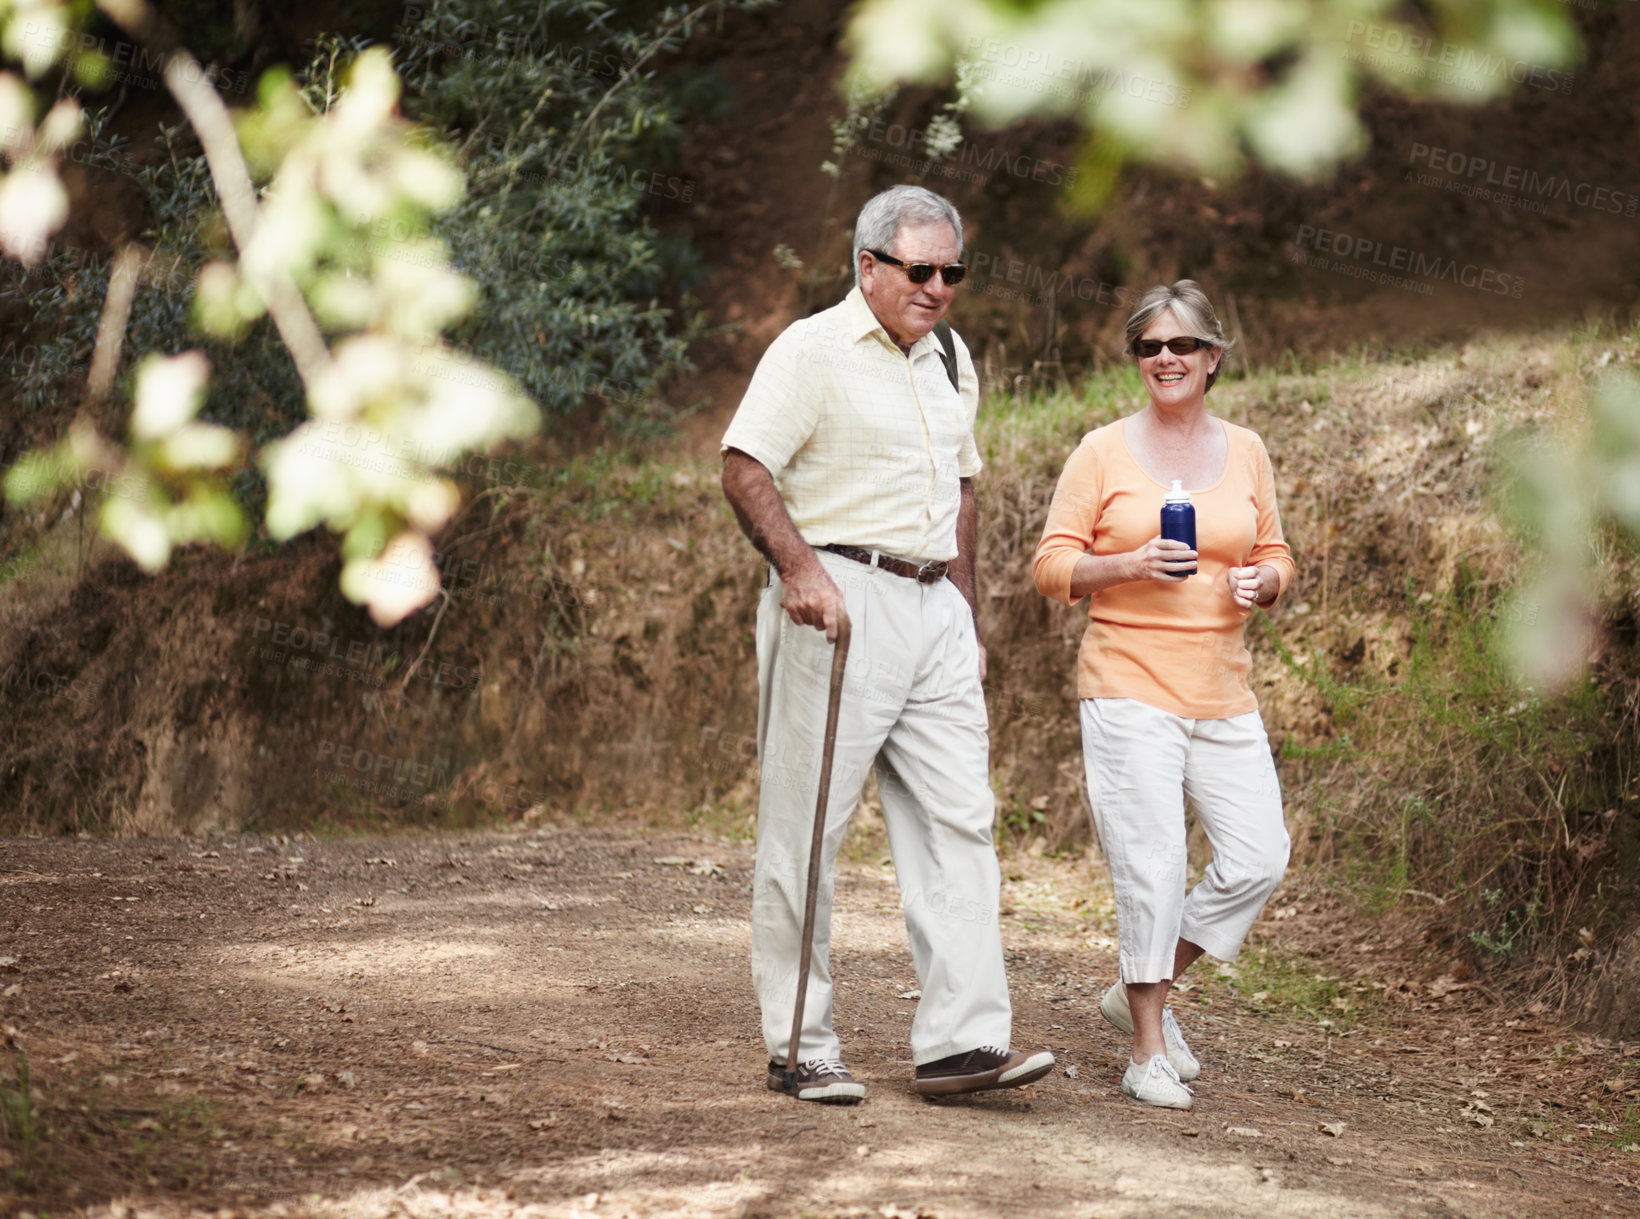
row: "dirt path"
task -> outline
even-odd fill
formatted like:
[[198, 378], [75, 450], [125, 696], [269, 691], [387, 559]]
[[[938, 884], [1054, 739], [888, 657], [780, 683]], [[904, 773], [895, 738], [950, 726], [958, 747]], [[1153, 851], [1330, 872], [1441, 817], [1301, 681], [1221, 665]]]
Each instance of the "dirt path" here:
[[[1053, 1048], [1060, 1068], [1030, 1090], [933, 1105], [910, 1093], [907, 1041], [914, 986], [893, 882], [870, 840], [854, 842], [840, 888], [835, 962], [849, 1063], [872, 1091], [857, 1109], [803, 1106], [765, 1091], [747, 965], [750, 849], [717, 839], [557, 828], [510, 835], [307, 840], [0, 841], [0, 1093], [10, 1117], [0, 1154], [5, 1214], [562, 1215], [1503, 1216], [1640, 1213], [1640, 1155], [1630, 1090], [1640, 1088], [1640, 1047], [1603, 1046], [1505, 1014], [1450, 971], [1420, 981], [1406, 967], [1417, 955], [1352, 937], [1371, 932], [1289, 886], [1232, 979], [1207, 974], [1178, 1006], [1204, 1067], [1193, 1113], [1150, 1111], [1116, 1093], [1120, 1040], [1097, 1019], [1097, 998], [1115, 968], [1111, 908], [1082, 863], [1027, 858], [1011, 862], [1004, 894], [1018, 1045]], [[23, 1128], [19, 1046], [26, 1052], [33, 1132]], [[1298, 950], [1338, 966], [1316, 981]]]

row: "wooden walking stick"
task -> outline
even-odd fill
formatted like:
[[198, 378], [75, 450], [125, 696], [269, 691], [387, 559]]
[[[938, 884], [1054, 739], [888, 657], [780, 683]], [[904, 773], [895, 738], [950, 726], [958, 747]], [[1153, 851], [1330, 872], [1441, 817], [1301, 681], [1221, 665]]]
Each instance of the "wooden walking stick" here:
[[850, 641], [850, 623], [846, 610], [839, 600], [838, 607], [838, 630], [832, 666], [815, 817], [808, 862], [807, 887], [796, 998], [785, 1075], [786, 1089], [795, 1090], [799, 1048], [811, 962], [824, 833], [846, 660]]

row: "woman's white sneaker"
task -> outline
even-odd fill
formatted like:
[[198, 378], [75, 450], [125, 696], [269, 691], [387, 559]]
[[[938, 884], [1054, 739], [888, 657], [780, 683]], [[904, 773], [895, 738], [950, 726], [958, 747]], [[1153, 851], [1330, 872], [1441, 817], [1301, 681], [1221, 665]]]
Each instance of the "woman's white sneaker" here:
[[1181, 1082], [1177, 1073], [1165, 1055], [1153, 1055], [1145, 1065], [1130, 1061], [1121, 1082], [1121, 1089], [1124, 1094], [1153, 1106], [1187, 1110], [1193, 1106], [1192, 1091]]
[[1168, 1059], [1180, 1080], [1187, 1083], [1200, 1075], [1200, 1064], [1191, 1051], [1170, 1008], [1164, 1008], [1162, 1020], [1164, 1039]]
[[[1169, 1007], [1163, 1011], [1163, 1033], [1168, 1059], [1181, 1081], [1189, 1082], [1200, 1075], [1200, 1064], [1191, 1051]], [[1100, 1010], [1105, 1019], [1124, 1033], [1131, 1036], [1134, 1028], [1125, 985], [1119, 980], [1104, 993], [1100, 1003]]]

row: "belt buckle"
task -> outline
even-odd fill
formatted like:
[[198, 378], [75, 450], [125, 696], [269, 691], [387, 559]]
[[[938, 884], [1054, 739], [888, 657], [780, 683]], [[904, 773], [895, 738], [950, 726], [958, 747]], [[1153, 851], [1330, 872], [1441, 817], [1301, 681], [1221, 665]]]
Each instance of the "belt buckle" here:
[[919, 584], [932, 584], [944, 576], [944, 561], [930, 561], [919, 565], [916, 569], [915, 578]]

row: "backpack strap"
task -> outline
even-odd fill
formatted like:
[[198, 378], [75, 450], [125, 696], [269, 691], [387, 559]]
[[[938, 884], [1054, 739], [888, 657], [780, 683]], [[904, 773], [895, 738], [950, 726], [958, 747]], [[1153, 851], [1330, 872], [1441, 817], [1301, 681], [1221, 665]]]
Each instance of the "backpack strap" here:
[[932, 328], [942, 350], [941, 359], [953, 388], [960, 393], [958, 369], [952, 330], [948, 322], [943, 319]]

